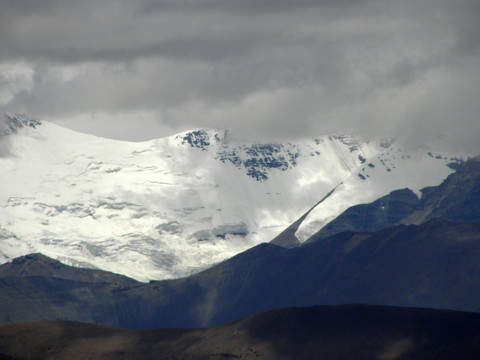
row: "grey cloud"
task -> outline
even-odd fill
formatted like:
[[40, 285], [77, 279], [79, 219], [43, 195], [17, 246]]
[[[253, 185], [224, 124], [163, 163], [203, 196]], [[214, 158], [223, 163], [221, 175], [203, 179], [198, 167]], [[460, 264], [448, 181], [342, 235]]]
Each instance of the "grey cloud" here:
[[11, 156], [10, 147], [10, 142], [9, 138], [0, 135], [0, 158], [9, 156], [10, 154]]
[[[417, 135], [428, 136], [431, 129], [459, 145], [474, 144], [471, 134], [476, 128], [479, 111], [473, 96], [478, 87], [480, 29], [480, 6], [477, 0], [460, 0], [454, 3], [444, 0], [412, 0], [398, 1], [361, 0], [357, 1], [217, 0], [144, 0], [60, 1], [54, 0], [21, 2], [7, 0], [0, 3], [0, 62], [15, 62], [21, 59], [34, 72], [33, 85], [12, 84], [12, 99], [1, 103], [7, 111], [28, 113], [45, 118], [73, 118], [87, 114], [127, 114], [148, 113], [162, 124], [161, 129], [210, 126], [228, 127], [246, 138], [268, 136], [285, 137], [330, 131], [359, 133], [365, 136], [403, 136], [418, 144]], [[454, 112], [461, 127], [451, 127]], [[107, 116], [109, 122], [116, 117]]]
[[43, 1], [27, 0], [22, 1], [8, 0], [3, 0], [0, 5], [2, 12], [4, 18], [15, 16], [24, 15], [30, 15], [47, 14], [56, 8], [60, 6], [65, 6], [65, 1], [59, 0], [47, 0]]
[[343, 3], [343, 5], [348, 4], [352, 6], [364, 1], [360, 0], [352, 1], [340, 1], [326, 0], [322, 1], [316, 0], [298, 0], [294, 2], [287, 0], [279, 0], [275, 1], [269, 0], [247, 0], [243, 1], [227, 0], [223, 1], [213, 0], [201, 0], [197, 1], [181, 0], [172, 0], [160, 1], [153, 0], [142, 3], [139, 9], [141, 12], [162, 11], [188, 11], [192, 12], [205, 11], [211, 11], [236, 12], [253, 14], [276, 13], [280, 12], [304, 10], [306, 8], [312, 9], [320, 6], [338, 6]]
[[[322, 1], [227, 1], [211, 0], [194, 2], [186, 1], [141, 1], [136, 2], [107, 0], [99, 1], [67, 1], [47, 0], [40, 6], [35, 1], [20, 2], [8, 1], [0, 3], [1, 57], [43, 59], [55, 62], [72, 63], [86, 61], [129, 61], [151, 56], [171, 57], [180, 60], [191, 61], [197, 59], [209, 61], [248, 56], [252, 51], [261, 50], [265, 53], [279, 45], [286, 48], [292, 43], [299, 48], [307, 37], [296, 28], [326, 23], [320, 33], [329, 34], [328, 24], [351, 15], [352, 9], [358, 9], [357, 17], [363, 17], [360, 5], [366, 1], [343, 2]], [[152, 12], [137, 11], [151, 3], [163, 11]], [[332, 17], [328, 9], [333, 7], [344, 11]], [[237, 7], [251, 10], [254, 16], [237, 11]], [[226, 10], [220, 13], [213, 11], [198, 11], [202, 9], [220, 9]], [[379, 13], [385, 12], [380, 2], [376, 1]], [[192, 6], [198, 10], [191, 12], [181, 11]], [[177, 9], [173, 12], [164, 12], [164, 7]], [[318, 33], [312, 33], [310, 39], [317, 37]], [[265, 11], [258, 12], [259, 8]]]

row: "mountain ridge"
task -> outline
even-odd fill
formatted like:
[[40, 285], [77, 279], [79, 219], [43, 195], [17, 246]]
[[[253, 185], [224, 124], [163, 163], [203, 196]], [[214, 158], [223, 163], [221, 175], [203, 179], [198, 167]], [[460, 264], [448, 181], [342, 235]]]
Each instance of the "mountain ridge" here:
[[[455, 222], [480, 222], [480, 192], [480, 157], [477, 156], [468, 160], [453, 173], [448, 176], [440, 185], [421, 189], [422, 197], [418, 198], [410, 189], [397, 190], [371, 203], [353, 206], [345, 211], [309, 238], [305, 243], [316, 241], [343, 231], [374, 232], [398, 224], [419, 224], [436, 218], [440, 218]], [[284, 240], [288, 243], [296, 240], [291, 233], [289, 239]]]
[[[324, 215], [331, 219], [350, 205], [375, 198], [396, 188], [398, 184], [409, 185], [414, 189], [439, 182], [452, 171], [447, 165], [450, 159], [432, 157], [424, 153], [411, 156], [394, 147], [391, 142], [362, 142], [351, 136], [329, 135], [282, 144], [239, 144], [229, 139], [229, 135], [219, 130], [194, 130], [159, 139], [138, 143], [110, 140], [75, 132], [42, 120], [42, 125], [34, 127], [24, 126], [8, 136], [9, 155], [0, 157], [0, 165], [4, 175], [0, 180], [0, 262], [31, 253], [40, 252], [72, 265], [102, 269], [124, 274], [142, 281], [182, 277], [202, 270], [262, 242], [271, 240], [336, 187], [334, 193], [321, 205], [330, 204]], [[376, 170], [369, 167], [370, 163], [378, 163]], [[416, 177], [409, 177], [411, 171], [417, 173]], [[311, 221], [314, 210], [308, 217]]]
[[[259, 245], [200, 273], [182, 279], [153, 281], [147, 284], [114, 280], [113, 275], [103, 276], [111, 282], [91, 282], [81, 278], [46, 276], [0, 276], [0, 323], [56, 319], [96, 322], [135, 329], [166, 327], [204, 327], [235, 320], [258, 312], [280, 307], [359, 303], [438, 308], [468, 311], [480, 311], [480, 266], [477, 260], [480, 255], [480, 224], [458, 224], [439, 219], [434, 219], [420, 225], [398, 225], [373, 234], [347, 232], [291, 249], [267, 243]], [[65, 271], [77, 271], [74, 267]]]

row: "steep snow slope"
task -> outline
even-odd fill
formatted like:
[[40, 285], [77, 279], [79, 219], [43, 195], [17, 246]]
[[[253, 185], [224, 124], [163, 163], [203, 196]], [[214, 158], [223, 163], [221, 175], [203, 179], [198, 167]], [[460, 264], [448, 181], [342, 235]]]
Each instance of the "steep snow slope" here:
[[[71, 131], [48, 122], [41, 123], [17, 116], [7, 116], [0, 131], [1, 140], [9, 145], [0, 160], [0, 261], [32, 252], [40, 252], [70, 264], [101, 268], [143, 280], [184, 276], [227, 258], [254, 245], [271, 239], [340, 183], [331, 198], [335, 199], [326, 212], [315, 209], [299, 230], [298, 237], [303, 240], [323, 221], [335, 216], [352, 204], [370, 200], [396, 187], [436, 185], [452, 170], [444, 165], [451, 160], [422, 154], [413, 159], [392, 150], [384, 143], [362, 143], [351, 136], [327, 136], [284, 144], [239, 144], [229, 140], [228, 132], [213, 130], [196, 130], [161, 139], [138, 143], [110, 140]], [[359, 179], [358, 172], [364, 175], [366, 180]], [[369, 168], [370, 160], [376, 168]]]

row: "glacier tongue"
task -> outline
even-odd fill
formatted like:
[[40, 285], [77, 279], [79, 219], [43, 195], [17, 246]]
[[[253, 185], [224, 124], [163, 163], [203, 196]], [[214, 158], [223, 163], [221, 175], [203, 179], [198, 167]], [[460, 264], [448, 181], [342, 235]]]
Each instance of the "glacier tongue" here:
[[337, 185], [341, 184], [328, 200], [312, 211], [296, 233], [302, 242], [317, 228], [349, 206], [380, 196], [394, 188], [410, 187], [414, 189], [438, 183], [453, 170], [444, 165], [450, 160], [422, 153], [407, 154], [381, 142], [362, 142], [351, 136], [326, 136], [282, 144], [238, 144], [229, 140], [225, 131], [211, 130], [193, 130], [170, 137], [137, 143], [105, 139], [72, 131], [47, 122], [33, 126], [22, 126], [9, 133], [9, 155], [0, 157], [0, 261], [32, 252], [40, 252], [69, 264], [103, 269], [127, 275], [142, 281], [184, 276], [209, 266], [261, 242], [269, 241]]

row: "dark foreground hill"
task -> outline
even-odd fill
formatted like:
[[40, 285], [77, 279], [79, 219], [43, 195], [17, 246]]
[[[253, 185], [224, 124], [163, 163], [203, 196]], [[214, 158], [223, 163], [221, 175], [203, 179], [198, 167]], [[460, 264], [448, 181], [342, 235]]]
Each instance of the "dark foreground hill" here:
[[167, 329], [144, 331], [136, 331], [91, 324], [68, 322], [47, 322], [16, 324], [0, 328], [0, 359], [67, 359], [71, 360], [90, 359], [193, 359], [342, 359], [371, 360], [406, 359], [468, 360], [480, 358], [480, 314], [424, 309], [350, 305], [352, 306], [330, 306], [302, 308], [285, 308], [261, 313], [236, 322], [205, 329]]
[[29, 321], [58, 319], [100, 323], [135, 329], [170, 327], [199, 327], [215, 325], [239, 319], [255, 313], [279, 307], [344, 304], [357, 303], [450, 309], [480, 312], [480, 224], [458, 224], [436, 219], [420, 225], [399, 225], [373, 234], [346, 232], [300, 247], [288, 249], [270, 244], [262, 244], [198, 274], [187, 278], [143, 284], [112, 274], [104, 273], [91, 276], [85, 273], [93, 270], [78, 270], [38, 254], [17, 259], [12, 263], [0, 266], [0, 323], [5, 324]]

